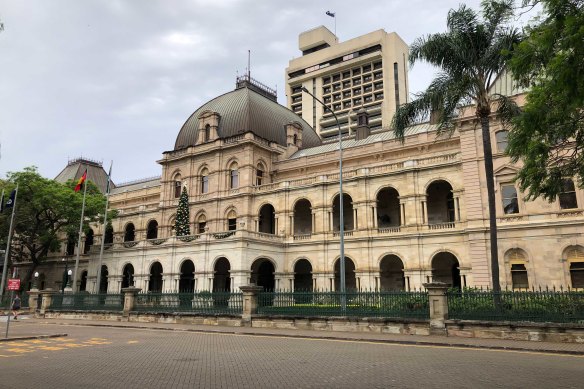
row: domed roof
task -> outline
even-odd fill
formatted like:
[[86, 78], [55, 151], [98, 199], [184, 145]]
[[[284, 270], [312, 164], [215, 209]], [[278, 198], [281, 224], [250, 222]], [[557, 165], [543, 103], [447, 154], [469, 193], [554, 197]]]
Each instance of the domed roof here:
[[277, 143], [286, 147], [286, 125], [292, 122], [298, 122], [302, 127], [302, 149], [321, 145], [321, 139], [307, 122], [287, 108], [263, 96], [247, 86], [243, 86], [235, 90], [214, 98], [197, 109], [187, 120], [182, 127], [176, 139], [174, 150], [182, 149], [196, 144], [199, 124], [199, 115], [206, 111], [217, 112], [220, 116], [218, 131], [219, 138], [225, 138], [250, 131], [260, 137]]

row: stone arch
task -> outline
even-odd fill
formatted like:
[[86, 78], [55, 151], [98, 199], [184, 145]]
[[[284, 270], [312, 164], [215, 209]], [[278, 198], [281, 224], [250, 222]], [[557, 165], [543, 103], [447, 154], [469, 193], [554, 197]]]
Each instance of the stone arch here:
[[163, 284], [163, 269], [162, 264], [158, 261], [154, 261], [150, 267], [148, 289], [149, 292], [162, 292]]
[[84, 254], [87, 254], [91, 248], [94, 242], [94, 233], [93, 229], [89, 228], [86, 232], [85, 235], [84, 250]]
[[134, 222], [129, 222], [125, 225], [124, 230], [124, 242], [131, 242], [135, 241], [136, 235], [135, 237], [136, 231], [135, 227], [133, 223]]
[[80, 282], [79, 291], [86, 291], [87, 289], [87, 282], [88, 272], [89, 271], [85, 270], [81, 273]]
[[[343, 191], [343, 208], [344, 230], [347, 231], [353, 230], [355, 226], [354, 222], [353, 207], [353, 199], [347, 192]], [[332, 207], [333, 221], [333, 231], [340, 231], [340, 195], [337, 193], [333, 198]]]
[[293, 267], [294, 277], [294, 291], [312, 291], [313, 287], [312, 272], [313, 268], [311, 263], [308, 259], [304, 258], [300, 258], [295, 262]]
[[225, 213], [226, 226], [226, 230], [231, 231], [233, 231], [237, 229], [237, 218], [238, 216], [236, 208], [232, 206], [228, 207]]
[[527, 266], [529, 261], [526, 251], [520, 248], [513, 248], [506, 251], [504, 255], [504, 261], [508, 266], [508, 270], [510, 273], [510, 277], [513, 289], [525, 289], [529, 288], [529, 280]]
[[426, 216], [427, 224], [438, 224], [454, 222], [455, 220], [455, 215], [453, 189], [452, 185], [448, 181], [441, 179], [436, 179], [431, 181], [426, 188], [426, 206], [427, 214]]
[[571, 288], [580, 289], [584, 289], [584, 248], [579, 245], [570, 245], [563, 250], [563, 256], [566, 260], [565, 264], [566, 263], [568, 267], [569, 277], [570, 282], [569, 284]]
[[[347, 291], [357, 289], [356, 276], [355, 272], [356, 268], [354, 262], [349, 256], [345, 255], [345, 285]], [[340, 291], [340, 258], [337, 258], [334, 263], [334, 285], [335, 291]]]
[[444, 282], [454, 288], [461, 288], [460, 263], [457, 257], [453, 253], [443, 250], [433, 255], [431, 262], [432, 282]]
[[179, 270], [180, 268], [179, 287], [179, 292], [193, 292], [195, 288], [194, 274], [195, 272], [195, 266], [192, 260], [188, 259], [184, 259], [180, 265]]
[[104, 244], [113, 244], [114, 238], [114, 232], [113, 227], [109, 222], [106, 226], [104, 233], [103, 240], [104, 238]]
[[253, 261], [251, 268], [251, 283], [255, 283], [256, 285], [261, 286], [266, 290], [275, 290], [275, 272], [276, 268], [275, 264], [271, 259], [264, 257], [260, 257]]
[[195, 231], [200, 234], [204, 233], [206, 229], [207, 223], [207, 217], [205, 211], [200, 210], [196, 215], [194, 221], [195, 219]]
[[393, 227], [397, 227], [401, 225], [401, 213], [399, 196], [399, 192], [393, 186], [387, 186], [380, 188], [376, 195], [377, 217], [377, 226], [380, 228]]
[[258, 232], [266, 233], [271, 234], [276, 234], [275, 227], [275, 209], [271, 203], [265, 203], [259, 208], [258, 217]]
[[109, 273], [108, 268], [106, 265], [102, 265], [101, 268], [100, 279], [100, 283], [98, 287], [99, 293], [107, 293], [108, 289], [109, 277]]
[[380, 275], [380, 290], [405, 290], [405, 285], [404, 262], [400, 257], [394, 254], [387, 254], [381, 258], [379, 263]]
[[296, 200], [293, 205], [293, 213], [294, 235], [312, 234], [313, 221], [312, 210], [312, 203], [308, 199], [303, 197]]
[[230, 262], [227, 258], [222, 256], [216, 259], [213, 265], [213, 280], [212, 291], [230, 291], [231, 287], [231, 278], [230, 274], [231, 268]]
[[135, 271], [133, 266], [131, 263], [127, 263], [123, 266], [122, 273], [122, 278], [121, 289], [126, 288], [134, 285], [134, 277]]
[[147, 224], [147, 234], [146, 238], [149, 239], [157, 239], [158, 237], [158, 223], [155, 219], [151, 219]]

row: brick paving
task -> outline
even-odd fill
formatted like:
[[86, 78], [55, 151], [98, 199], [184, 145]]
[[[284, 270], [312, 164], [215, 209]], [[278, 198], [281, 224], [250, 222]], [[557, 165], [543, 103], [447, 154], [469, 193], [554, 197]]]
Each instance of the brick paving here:
[[[128, 323], [64, 321], [74, 325], [55, 324], [43, 319], [18, 321], [14, 334], [29, 332], [66, 332], [68, 337], [0, 343], [0, 370], [0, 388], [129, 388], [389, 388], [447, 387], [451, 388], [534, 387], [579, 388], [584, 378], [584, 357], [579, 356], [493, 350], [393, 344], [327, 339], [262, 336], [260, 331], [251, 335], [233, 333], [234, 328], [211, 328], [228, 331], [211, 333], [187, 331], [178, 325], [143, 324], [141, 328], [127, 328]], [[285, 335], [286, 331], [269, 330], [272, 335]], [[253, 329], [241, 328], [242, 332]]]

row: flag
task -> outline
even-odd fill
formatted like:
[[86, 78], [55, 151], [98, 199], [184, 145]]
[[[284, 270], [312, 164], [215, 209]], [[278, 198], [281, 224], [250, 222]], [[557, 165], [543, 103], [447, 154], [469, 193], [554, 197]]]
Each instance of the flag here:
[[14, 205], [15, 197], [16, 193], [16, 189], [12, 190], [12, 191], [8, 200], [6, 203], [4, 208], [12, 208]]
[[82, 176], [79, 180], [74, 190], [76, 192], [80, 191], [83, 185], [87, 178], [87, 168]]
[[326, 14], [327, 15], [334, 18], [335, 17], [335, 13], [330, 11], [327, 11], [325, 12]]

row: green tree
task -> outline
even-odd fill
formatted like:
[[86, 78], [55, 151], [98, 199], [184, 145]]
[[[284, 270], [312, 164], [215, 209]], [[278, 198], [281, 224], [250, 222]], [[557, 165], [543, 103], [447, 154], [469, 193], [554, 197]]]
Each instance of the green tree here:
[[417, 94], [412, 101], [399, 107], [393, 119], [393, 125], [397, 137], [404, 141], [405, 131], [408, 126], [426, 118], [431, 112], [436, 115], [439, 135], [452, 133], [460, 110], [464, 106], [473, 106], [481, 127], [488, 198], [492, 284], [493, 290], [500, 290], [492, 152], [489, 121], [493, 109], [505, 97], [489, 94], [489, 87], [496, 77], [505, 69], [508, 58], [504, 51], [510, 51], [520, 38], [518, 31], [507, 23], [513, 14], [513, 0], [482, 1], [482, 18], [473, 10], [462, 5], [457, 9], [450, 10], [447, 17], [447, 31], [422, 37], [414, 41], [410, 48], [410, 65], [420, 61], [425, 61], [439, 68], [440, 72], [425, 91]]
[[[11, 245], [10, 260], [17, 263], [28, 262], [32, 265], [26, 278], [28, 280], [36, 268], [46, 259], [49, 253], [59, 251], [62, 243], [69, 239], [73, 239], [77, 242], [83, 193], [74, 191], [75, 182], [70, 181], [65, 184], [41, 177], [35, 167], [29, 167], [20, 172], [9, 172], [7, 179], [0, 184], [7, 194], [19, 184], [14, 221], [14, 231]], [[87, 191], [84, 222], [84, 230], [88, 229], [90, 224], [99, 222], [105, 206], [105, 198], [91, 181], [87, 181]], [[0, 231], [4, 240], [8, 234], [11, 212], [5, 210], [0, 216]], [[113, 210], [108, 217], [116, 217]]]
[[188, 200], [188, 195], [186, 187], [183, 187], [179, 201], [177, 211], [175, 224], [175, 228], [176, 236], [185, 236], [190, 235], [190, 214]]
[[552, 202], [562, 192], [564, 179], [577, 176], [580, 186], [584, 186], [584, 0], [527, 0], [524, 5], [537, 2], [543, 5], [543, 15], [533, 21], [526, 31], [526, 38], [514, 51], [510, 66], [513, 75], [520, 84], [529, 88], [526, 98], [526, 103], [519, 114], [511, 120], [512, 130], [509, 134], [509, 143], [507, 151], [514, 162], [523, 161], [517, 176], [521, 189], [527, 193], [527, 198], [532, 199], [541, 196]]

